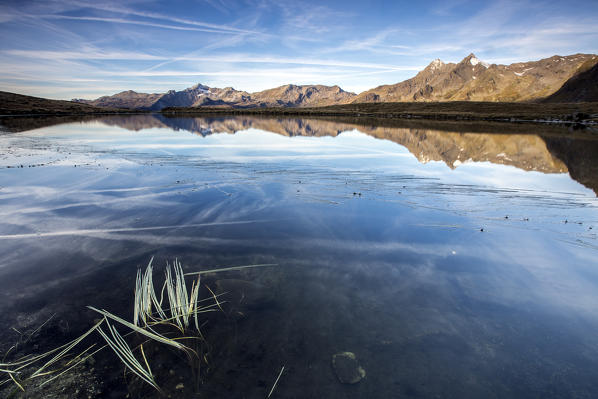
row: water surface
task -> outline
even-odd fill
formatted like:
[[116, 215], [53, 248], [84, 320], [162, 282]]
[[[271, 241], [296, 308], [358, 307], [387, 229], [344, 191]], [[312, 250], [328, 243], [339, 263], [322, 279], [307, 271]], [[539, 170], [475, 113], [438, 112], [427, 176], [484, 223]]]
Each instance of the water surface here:
[[[84, 306], [104, 307], [131, 319], [135, 272], [153, 257], [160, 272], [167, 261], [180, 258], [186, 271], [271, 262], [275, 267], [232, 272], [203, 279], [209, 287], [227, 286], [231, 296], [228, 311], [210, 314], [204, 333], [211, 347], [199, 390], [202, 396], [264, 398], [282, 366], [286, 367], [273, 395], [280, 397], [444, 397], [451, 398], [596, 397], [598, 393], [598, 260], [597, 139], [593, 133], [529, 125], [498, 128], [490, 125], [401, 126], [359, 121], [244, 118], [167, 118], [155, 115], [136, 115], [45, 126], [39, 119], [27, 122], [37, 129], [3, 133], [0, 137], [0, 349], [6, 351], [23, 333], [33, 332], [53, 314], [52, 320], [33, 336], [30, 344], [49, 349], [86, 330], [96, 316]], [[131, 378], [123, 378], [122, 368], [108, 351], [78, 371], [98, 388], [93, 395], [148, 397], [158, 394]], [[158, 382], [179, 397], [196, 397], [186, 368], [169, 353], [152, 353]], [[330, 365], [333, 353], [353, 351], [367, 376], [356, 385], [342, 385]], [[237, 301], [234, 291], [243, 291], [251, 283], [247, 300]]]

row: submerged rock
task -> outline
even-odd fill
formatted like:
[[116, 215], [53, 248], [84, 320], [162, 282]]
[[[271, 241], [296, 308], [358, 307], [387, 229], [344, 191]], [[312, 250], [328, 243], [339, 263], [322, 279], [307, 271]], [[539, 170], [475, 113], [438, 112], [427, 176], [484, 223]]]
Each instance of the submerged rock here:
[[359, 364], [354, 353], [350, 352], [343, 352], [332, 355], [332, 364], [336, 374], [340, 382], [346, 384], [355, 384], [365, 377], [366, 373], [364, 369]]

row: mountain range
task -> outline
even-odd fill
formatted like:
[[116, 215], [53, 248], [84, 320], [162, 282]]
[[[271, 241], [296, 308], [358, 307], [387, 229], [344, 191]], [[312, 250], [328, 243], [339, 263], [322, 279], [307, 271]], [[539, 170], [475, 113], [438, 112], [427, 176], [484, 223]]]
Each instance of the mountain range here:
[[253, 93], [236, 90], [232, 87], [220, 88], [213, 88], [200, 84], [180, 91], [171, 90], [162, 94], [139, 93], [129, 90], [110, 96], [106, 96], [93, 100], [73, 99], [72, 101], [100, 107], [136, 109], [157, 111], [167, 107], [198, 107], [202, 106], [221, 107], [312, 107], [350, 103], [357, 94], [344, 91], [339, 86], [309, 85], [300, 86], [291, 84]]
[[478, 59], [474, 54], [470, 54], [458, 63], [445, 63], [437, 58], [412, 78], [395, 84], [380, 86], [358, 94], [345, 91], [338, 86], [312, 85], [295, 85], [291, 84], [253, 93], [237, 90], [231, 87], [214, 88], [199, 84], [180, 91], [171, 90], [165, 93], [139, 93], [131, 90], [93, 100], [77, 99], [72, 101], [100, 107], [121, 108], [157, 111], [167, 107], [231, 107], [238, 108], [261, 107], [312, 107], [352, 103], [450, 101], [533, 102], [585, 102], [598, 101], [598, 56], [591, 54], [578, 54], [566, 56], [555, 56], [537, 61], [518, 63], [508, 65], [488, 64]]

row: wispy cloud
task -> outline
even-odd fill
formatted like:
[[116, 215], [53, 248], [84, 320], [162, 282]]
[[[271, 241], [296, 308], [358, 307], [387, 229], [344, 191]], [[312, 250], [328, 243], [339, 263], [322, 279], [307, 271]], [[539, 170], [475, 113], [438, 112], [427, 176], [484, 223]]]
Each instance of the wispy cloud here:
[[49, 51], [27, 50], [5, 50], [0, 52], [10, 56], [33, 58], [34, 59], [61, 60], [162, 60], [167, 59], [166, 57], [137, 52], [110, 51], [106, 52], [102, 50], [74, 51]]
[[182, 61], [217, 62], [242, 63], [284, 64], [311, 65], [317, 65], [339, 67], [349, 67], [371, 69], [417, 70], [418, 66], [404, 66], [388, 64], [343, 61], [326, 59], [318, 59], [303, 57], [285, 57], [264, 55], [264, 56], [245, 54], [226, 53], [221, 55], [213, 56], [200, 56], [178, 57], [177, 60]]
[[[583, 44], [591, 53], [597, 46], [587, 46], [593, 41], [598, 43], [598, 31], [593, 20], [582, 17], [572, 23], [570, 18], [560, 16], [555, 9], [543, 2], [502, 0], [488, 5], [468, 2], [479, 9], [466, 17], [435, 25], [412, 28], [402, 32], [387, 28], [381, 30], [374, 35], [356, 40], [348, 40], [337, 46], [327, 48], [325, 52], [366, 52], [379, 55], [429, 58], [446, 57], [452, 61], [458, 60], [470, 52], [485, 54], [494, 61], [510, 62], [523, 61], [550, 56], [557, 53], [568, 54], [581, 50], [571, 50], [572, 43]], [[431, 11], [437, 14], [448, 15], [453, 8], [463, 7], [468, 1], [455, 0]], [[502, 54], [497, 58], [496, 53]]]
[[[43, 17], [48, 18], [64, 18], [73, 17], [70, 13], [77, 11], [83, 12], [87, 10], [95, 10], [103, 13], [106, 19], [110, 19], [114, 15], [139, 17], [152, 20], [165, 21], [182, 25], [187, 25], [209, 29], [211, 31], [244, 33], [253, 34], [262, 34], [262, 32], [241, 28], [228, 24], [220, 24], [173, 16], [166, 13], [153, 12], [135, 9], [134, 6], [144, 6], [143, 2], [133, 2], [123, 1], [117, 2], [101, 1], [68, 0], [56, 1], [51, 0], [43, 3], [30, 3], [25, 7], [23, 11], [7, 6], [0, 6], [5, 18], [20, 18], [24, 17], [39, 18]], [[136, 22], [147, 22], [149, 21], [140, 20]], [[157, 23], [157, 25], [165, 25], [162, 23]]]
[[218, 24], [171, 16], [161, 13], [142, 11], [138, 11], [134, 9], [125, 7], [121, 5], [109, 4], [92, 2], [72, 1], [69, 3], [85, 8], [89, 8], [109, 12], [127, 15], [131, 15], [148, 18], [168, 21], [188, 25], [196, 26], [224, 32], [231, 32], [253, 34], [262, 34], [262, 32], [255, 31], [244, 29], [229, 25], [222, 24]]
[[364, 50], [367, 51], [373, 51], [383, 47], [387, 48], [392, 47], [387, 42], [389, 36], [397, 33], [397, 29], [386, 29], [376, 33], [372, 36], [364, 38], [354, 39], [348, 40], [342, 43], [338, 46], [330, 47], [324, 51], [331, 52], [360, 51]]
[[[213, 71], [205, 70], [188, 71], [182, 70], [146, 71], [140, 71], [106, 72], [107, 75], [129, 76], [134, 77], [179, 76], [240, 76], [253, 77], [260, 76], [264, 77], [311, 78], [317, 78], [326, 75], [338, 76], [362, 74], [363, 72], [338, 69], [308, 68], [286, 68], [282, 71], [280, 68], [266, 69], [262, 68], [258, 69], [243, 69], [237, 68], [230, 70]], [[372, 73], [383, 73], [396, 71], [396, 69], [391, 69], [387, 70], [377, 71]], [[369, 74], [373, 72], [365, 72]]]
[[471, 5], [471, 0], [445, 0], [430, 7], [432, 13], [437, 15], [444, 16], [451, 15], [455, 9], [465, 4], [470, 3]]
[[458, 61], [472, 51], [487, 61], [504, 63], [537, 59], [559, 53], [596, 52], [598, 33], [594, 26], [598, 13], [598, 3], [587, 0], [574, 0], [568, 5], [546, 0], [500, 0], [488, 3], [469, 0], [451, 0], [434, 4], [419, 2], [406, 7], [399, 2], [387, 2], [384, 7], [348, 2], [342, 6], [308, 0], [301, 2], [286, 0], [202, 0], [186, 3], [184, 7], [147, 0], [31, 0], [26, 2], [3, 2], [0, 9], [0, 89], [22, 90], [31, 95], [80, 96], [81, 92], [109, 94], [127, 89], [154, 92], [188, 87], [198, 81], [215, 87], [234, 86], [241, 90], [255, 91], [286, 83], [306, 82], [339, 85], [345, 89], [357, 91], [406, 79], [432, 60]]
[[237, 33], [229, 30], [224, 30], [209, 28], [205, 28], [185, 26], [171, 25], [137, 20], [118, 18], [83, 16], [52, 15], [40, 15], [36, 17], [47, 19], [64, 19], [69, 20], [90, 21], [112, 23], [136, 25], [158, 28], [175, 30], [203, 32], [227, 34], [234, 34]]
[[346, 20], [353, 14], [345, 10], [333, 9], [323, 5], [315, 5], [304, 2], [288, 1], [276, 1], [273, 5], [277, 6], [281, 9], [284, 28], [288, 30], [296, 30], [318, 34], [327, 33], [336, 28], [335, 24], [330, 23], [331, 21], [342, 20]]

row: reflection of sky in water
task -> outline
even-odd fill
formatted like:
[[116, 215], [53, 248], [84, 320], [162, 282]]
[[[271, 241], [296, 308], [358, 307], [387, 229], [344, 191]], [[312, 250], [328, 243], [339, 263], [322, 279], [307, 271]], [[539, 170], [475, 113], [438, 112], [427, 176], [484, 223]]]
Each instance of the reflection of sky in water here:
[[[564, 174], [544, 174], [486, 162], [461, 164], [453, 171], [442, 162], [420, 163], [405, 147], [351, 130], [336, 137], [289, 137], [252, 129], [233, 134], [197, 135], [160, 128], [132, 131], [93, 123], [64, 125], [0, 137], [1, 165], [25, 165], [17, 169], [0, 169], [0, 282], [5, 297], [0, 298], [0, 310], [10, 305], [18, 309], [18, 299], [68, 284], [57, 271], [75, 270], [75, 275], [96, 277], [103, 268], [115, 274], [125, 264], [129, 273], [154, 254], [163, 259], [178, 256], [191, 265], [229, 265], [277, 261], [285, 274], [278, 313], [265, 320], [256, 315], [247, 319], [254, 329], [293, 314], [287, 325], [269, 328], [272, 349], [295, 341], [298, 330], [309, 339], [314, 351], [325, 351], [322, 367], [329, 370], [328, 350], [355, 350], [368, 368], [368, 378], [359, 389], [362, 397], [389, 397], [398, 389], [406, 396], [420, 390], [421, 396], [486, 397], [494, 392], [503, 397], [522, 397], [550, 391], [545, 384], [562, 366], [570, 368], [559, 377], [555, 393], [566, 396], [577, 387], [589, 394], [598, 392], [592, 374], [598, 364], [598, 274], [596, 233], [598, 218], [594, 193]], [[315, 387], [323, 387], [326, 383], [316, 371], [308, 376]], [[297, 374], [288, 374], [286, 384], [304, 384]], [[29, 169], [28, 165], [50, 160], [52, 164]], [[275, 363], [283, 355], [271, 349]], [[454, 381], [468, 381], [463, 388]], [[330, 390], [329, 397], [341, 394]]]

